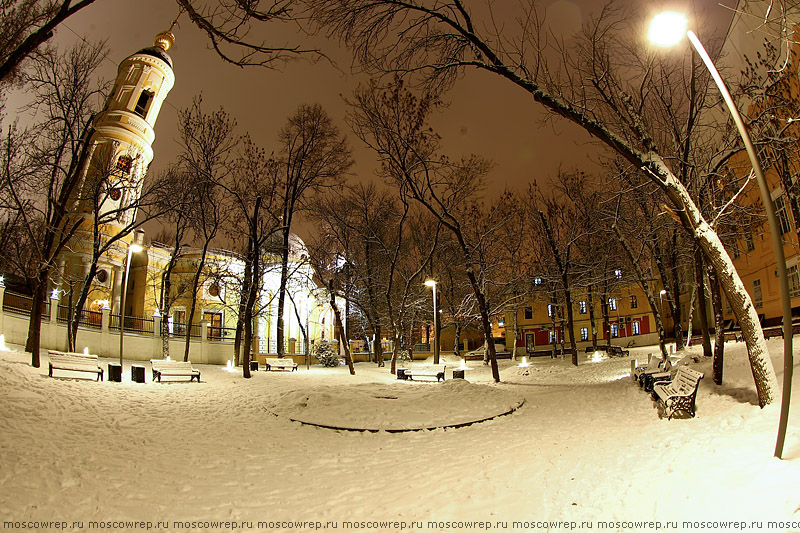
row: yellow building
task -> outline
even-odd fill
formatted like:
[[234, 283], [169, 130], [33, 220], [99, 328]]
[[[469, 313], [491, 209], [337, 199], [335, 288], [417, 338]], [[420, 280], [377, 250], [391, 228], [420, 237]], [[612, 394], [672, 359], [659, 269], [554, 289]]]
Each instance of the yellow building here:
[[[494, 336], [506, 336], [506, 351], [512, 351], [516, 342], [518, 355], [533, 355], [551, 350], [553, 343], [560, 345], [562, 341], [569, 350], [569, 333], [567, 329], [567, 314], [563, 306], [537, 301], [531, 301], [524, 305], [508, 311], [504, 315], [493, 320]], [[606, 345], [610, 335], [611, 344], [623, 346], [637, 346], [658, 344], [658, 336], [653, 315], [644, 292], [638, 284], [627, 284], [613, 291], [608, 298], [608, 321], [604, 321], [601, 303], [595, 294], [594, 304], [594, 327], [597, 333], [597, 345]], [[592, 326], [587, 295], [576, 292], [573, 296], [574, 336], [579, 353], [592, 344]], [[654, 295], [660, 292], [653, 283]]]

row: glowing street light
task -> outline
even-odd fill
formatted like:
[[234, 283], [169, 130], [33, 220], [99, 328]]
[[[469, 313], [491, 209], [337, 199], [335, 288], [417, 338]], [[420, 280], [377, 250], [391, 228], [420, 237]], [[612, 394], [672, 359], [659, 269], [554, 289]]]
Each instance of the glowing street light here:
[[126, 262], [123, 279], [122, 286], [120, 318], [119, 358], [120, 368], [123, 364], [123, 352], [125, 303], [129, 277], [129, 272], [132, 254], [140, 252], [144, 249], [139, 244], [131, 243], [128, 247], [128, 252], [126, 258]]
[[751, 163], [765, 209], [771, 233], [781, 292], [783, 317], [784, 357], [784, 378], [781, 411], [775, 455], [781, 459], [788, 417], [793, 371], [791, 306], [787, 270], [780, 229], [768, 185], [765, 178], [756, 152], [740, 114], [725, 84], [710, 57], [694, 32], [688, 29], [688, 22], [685, 15], [675, 12], [663, 12], [652, 19], [648, 34], [649, 39], [656, 45], [669, 46], [677, 44], [685, 34], [705, 64], [721, 93], [741, 137]]
[[436, 281], [430, 279], [425, 281], [425, 285], [432, 288], [433, 308], [434, 319], [433, 323], [434, 333], [434, 364], [439, 364], [439, 320], [437, 306], [437, 302]]

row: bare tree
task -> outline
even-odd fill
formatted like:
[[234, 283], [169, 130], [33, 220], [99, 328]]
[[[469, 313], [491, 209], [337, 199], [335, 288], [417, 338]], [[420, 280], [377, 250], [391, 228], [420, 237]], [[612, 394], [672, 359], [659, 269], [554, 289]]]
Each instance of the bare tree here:
[[217, 235], [225, 216], [225, 208], [219, 184], [227, 180], [233, 171], [234, 155], [233, 150], [238, 140], [234, 134], [236, 123], [222, 108], [210, 113], [205, 112], [202, 107], [202, 97], [196, 97], [190, 106], [179, 113], [179, 131], [183, 150], [180, 156], [180, 166], [190, 176], [195, 185], [196, 201], [191, 226], [192, 232], [201, 242], [201, 254], [193, 277], [190, 304], [187, 311], [184, 360], [188, 361], [190, 345], [191, 328], [196, 308], [197, 294], [201, 276], [210, 244]]
[[[80, 226], [82, 219], [74, 210], [74, 197], [89, 156], [89, 150], [86, 143], [92, 132], [92, 114], [104, 91], [106, 85], [90, 81], [105, 56], [103, 45], [81, 46], [68, 50], [62, 57], [50, 50], [39, 54], [25, 75], [24, 83], [30, 88], [31, 102], [29, 107], [37, 119], [36, 123], [22, 133], [12, 124], [3, 139], [3, 156], [1, 197], [0, 204], [5, 210], [5, 223], [12, 223], [27, 244], [30, 255], [26, 255], [27, 265], [18, 264], [18, 271], [25, 277], [32, 288], [33, 299], [26, 351], [32, 352], [32, 366], [39, 367], [39, 344], [41, 317], [52, 269], [57, 258]], [[6, 260], [15, 261], [15, 257], [7, 256]]]
[[54, 35], [54, 30], [67, 19], [89, 5], [93, 4], [95, 0], [0, 0], [0, 49], [0, 83], [5, 82], [20, 70], [20, 65]]
[[295, 215], [302, 208], [309, 195], [341, 185], [353, 162], [347, 142], [329, 116], [319, 104], [301, 105], [291, 117], [279, 134], [280, 149], [277, 158], [279, 166], [282, 208], [282, 226], [281, 273], [276, 325], [278, 354], [281, 358], [285, 354], [284, 337], [284, 309], [286, 298], [285, 294], [288, 277], [291, 230]]

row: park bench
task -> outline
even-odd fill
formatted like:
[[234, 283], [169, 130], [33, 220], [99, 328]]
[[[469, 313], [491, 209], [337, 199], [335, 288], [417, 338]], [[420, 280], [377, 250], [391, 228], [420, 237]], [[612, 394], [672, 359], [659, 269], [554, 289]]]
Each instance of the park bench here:
[[607, 347], [607, 352], [609, 356], [625, 356], [629, 355], [630, 351], [628, 350], [624, 350], [621, 346], [611, 345]]
[[81, 372], [87, 372], [97, 374], [97, 381], [103, 381], [103, 369], [99, 366], [97, 355], [69, 352], [51, 351], [49, 353], [49, 376], [53, 377], [53, 369], [68, 371]]
[[640, 377], [643, 372], [657, 368], [659, 368], [663, 362], [661, 358], [649, 352], [647, 362], [640, 365], [638, 359], [634, 358], [630, 359], [631, 367], [631, 376], [633, 380], [638, 383]]
[[157, 380], [161, 383], [161, 378], [165, 376], [170, 377], [190, 377], [190, 382], [195, 378], [200, 382], [200, 371], [191, 367], [191, 362], [164, 360], [150, 360], [152, 371], [152, 377], [153, 381]]
[[298, 365], [290, 358], [265, 358], [265, 366], [267, 371], [282, 369], [280, 370], [288, 369], [292, 371], [297, 370]]
[[408, 380], [409, 379], [413, 380], [418, 378], [427, 377], [436, 378], [437, 382], [445, 380], [445, 373], [446, 365], [424, 365], [405, 369], [404, 377]]
[[680, 367], [671, 381], [665, 382], [657, 382], [653, 388], [653, 398], [664, 407], [664, 413], [670, 418], [678, 411], [684, 411], [692, 417], [695, 416], [695, 403], [700, 379], [704, 378], [704, 374], [696, 370], [686, 367]]

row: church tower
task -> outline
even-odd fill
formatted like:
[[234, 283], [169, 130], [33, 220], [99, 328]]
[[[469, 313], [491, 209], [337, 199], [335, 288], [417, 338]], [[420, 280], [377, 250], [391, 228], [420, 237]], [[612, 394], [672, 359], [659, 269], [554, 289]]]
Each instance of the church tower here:
[[[170, 56], [166, 53], [174, 43], [174, 36], [169, 30], [156, 36], [153, 46], [141, 50], [128, 57], [120, 64], [114, 86], [103, 110], [95, 119], [94, 130], [89, 142], [92, 152], [82, 187], [82, 196], [100, 202], [100, 213], [111, 213], [123, 207], [118, 214], [113, 215], [119, 225], [124, 226], [134, 220], [135, 211], [123, 208], [136, 200], [141, 191], [142, 182], [153, 157], [152, 143], [155, 139], [154, 127], [163, 103], [174, 84], [175, 79]], [[91, 213], [94, 206], [86, 204], [83, 208]]]
[[[148, 168], [153, 158], [154, 127], [162, 106], [175, 81], [172, 60], [167, 53], [174, 43], [173, 23], [169, 30], [157, 35], [152, 46], [144, 48], [124, 59], [119, 66], [113, 88], [102, 111], [95, 116], [92, 131], [87, 143], [88, 154], [82, 177], [75, 193], [75, 210], [84, 220], [70, 245], [61, 255], [59, 260], [60, 284], [63, 290], [77, 290], [88, 273], [91, 264], [93, 235], [92, 228], [96, 217], [103, 238], [109, 239], [134, 221], [136, 217], [135, 209], [127, 208], [138, 200]], [[98, 261], [88, 308], [97, 311], [103, 304], [112, 306], [113, 312], [118, 313], [127, 256], [131, 242], [142, 240], [142, 230], [119, 239]]]

